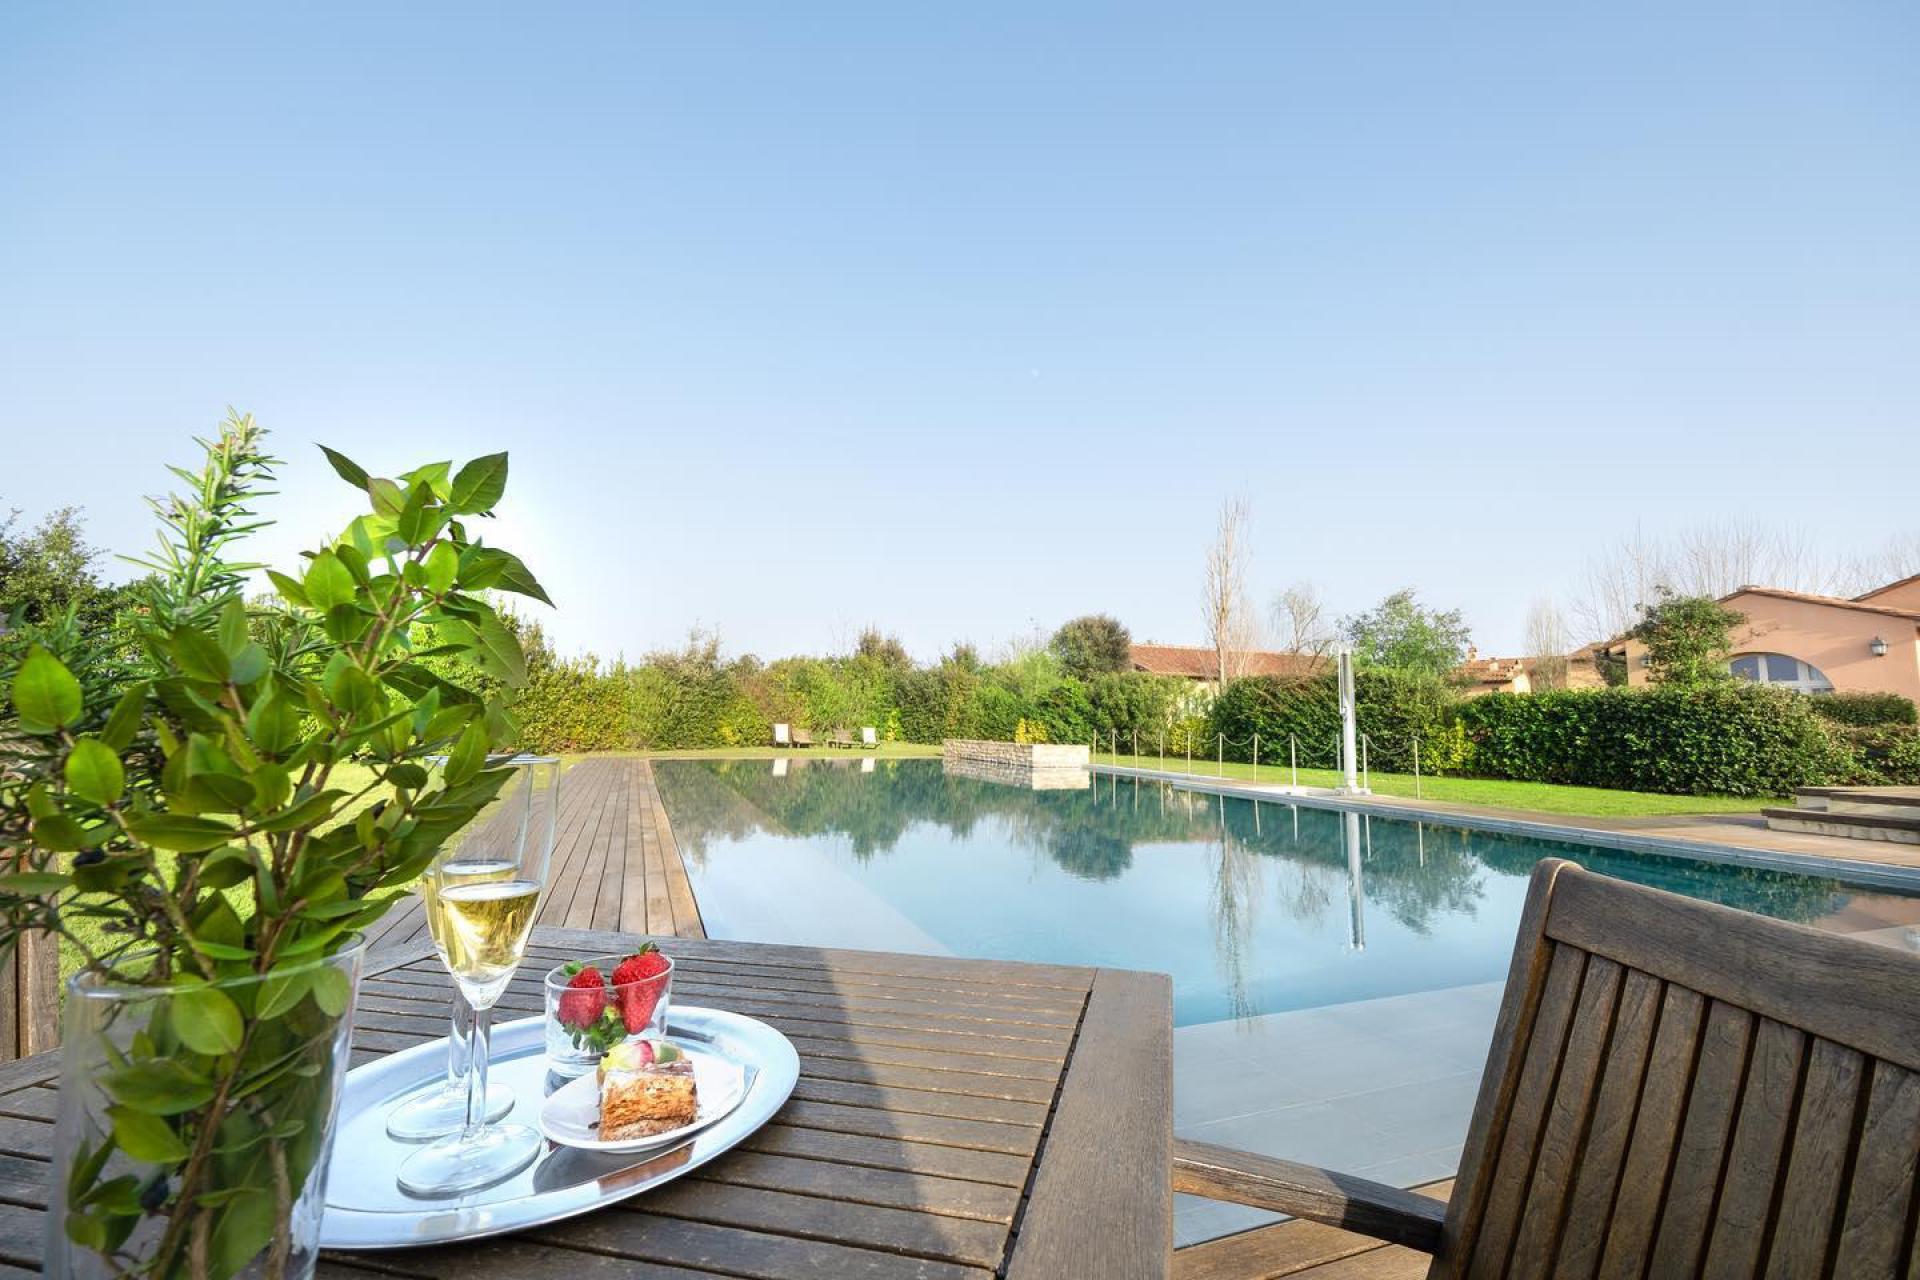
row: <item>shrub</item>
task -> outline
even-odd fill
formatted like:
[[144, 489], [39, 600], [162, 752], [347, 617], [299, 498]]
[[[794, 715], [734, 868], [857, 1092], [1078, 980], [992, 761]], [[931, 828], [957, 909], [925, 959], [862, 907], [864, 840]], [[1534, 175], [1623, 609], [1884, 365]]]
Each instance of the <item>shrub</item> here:
[[1850, 770], [1850, 755], [1798, 694], [1757, 685], [1728, 682], [1688, 688], [1672, 685], [1633, 689], [1590, 689], [1531, 694], [1494, 693], [1462, 704], [1455, 713], [1469, 741], [1468, 770], [1484, 776], [1679, 794], [1782, 795], [1797, 787], [1825, 782]]
[[1896, 693], [1839, 692], [1830, 694], [1809, 696], [1809, 706], [1822, 718], [1841, 725], [1858, 726], [1913, 725], [1920, 721], [1913, 701]]
[[[1228, 759], [1250, 760], [1253, 736], [1259, 734], [1262, 762], [1286, 761], [1289, 734], [1297, 740], [1300, 762], [1322, 768], [1336, 762], [1334, 742], [1341, 730], [1336, 676], [1331, 672], [1304, 680], [1257, 677], [1232, 682], [1213, 704], [1210, 733], [1225, 736]], [[1355, 673], [1356, 728], [1368, 738], [1367, 754], [1370, 767], [1386, 771], [1411, 772], [1415, 739], [1421, 741], [1422, 767], [1434, 772], [1459, 764], [1458, 736], [1449, 719], [1458, 700], [1457, 692], [1441, 678], [1422, 672], [1375, 668]]]

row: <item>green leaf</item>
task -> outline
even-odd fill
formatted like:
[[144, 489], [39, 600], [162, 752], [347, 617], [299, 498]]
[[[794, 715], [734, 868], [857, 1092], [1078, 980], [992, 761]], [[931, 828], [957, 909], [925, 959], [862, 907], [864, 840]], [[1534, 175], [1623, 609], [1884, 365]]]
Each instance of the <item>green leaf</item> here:
[[311, 982], [312, 993], [316, 1006], [330, 1017], [337, 1017], [343, 1014], [351, 998], [351, 981], [346, 973], [331, 965], [324, 965], [314, 970]]
[[51, 872], [19, 872], [0, 876], [0, 893], [20, 897], [38, 897], [65, 889], [71, 885], [71, 878], [67, 875]]
[[132, 1064], [105, 1072], [101, 1078], [102, 1085], [116, 1101], [128, 1107], [155, 1115], [181, 1114], [203, 1105], [214, 1096], [214, 1087], [210, 1080], [190, 1069], [177, 1059], [166, 1058]]
[[379, 691], [373, 680], [350, 661], [338, 655], [336, 664], [324, 675], [324, 686], [333, 704], [351, 715], [357, 715], [375, 705], [379, 698]]
[[482, 669], [496, 676], [510, 687], [518, 688], [526, 680], [525, 659], [517, 637], [498, 616], [489, 612], [474, 629], [474, 655]]
[[138, 731], [150, 687], [144, 680], [126, 689], [117, 702], [100, 736], [106, 745], [117, 752], [126, 749], [132, 742]]
[[443, 541], [436, 544], [426, 557], [424, 563], [427, 585], [433, 594], [443, 594], [452, 589], [458, 576], [459, 566], [459, 554], [450, 543]]
[[312, 607], [324, 613], [339, 605], [352, 603], [355, 597], [355, 583], [351, 572], [331, 550], [323, 550], [317, 554], [309, 564], [304, 580], [304, 589]]
[[324, 445], [318, 446], [336, 473], [349, 484], [364, 490], [367, 486], [370, 477], [365, 470], [348, 458]]
[[406, 505], [406, 494], [398, 483], [390, 479], [375, 478], [368, 481], [366, 487], [370, 496], [372, 509], [376, 514], [392, 518], [397, 517]]
[[314, 794], [258, 823], [259, 830], [275, 833], [313, 826], [331, 816], [334, 806], [347, 794], [344, 790], [330, 788]]
[[450, 492], [450, 480], [451, 464], [449, 460], [424, 465], [404, 474], [401, 478], [411, 485], [424, 484], [433, 495], [442, 499], [446, 498]]
[[164, 850], [179, 852], [202, 852], [228, 843], [234, 837], [234, 829], [225, 824], [209, 819], [169, 813], [151, 813], [126, 817], [126, 824], [133, 835], [142, 842]]
[[311, 602], [302, 584], [289, 576], [273, 570], [268, 570], [267, 575], [280, 595], [291, 604], [301, 607], [312, 607]]
[[447, 787], [456, 786], [469, 780], [484, 767], [489, 744], [486, 733], [479, 724], [469, 725], [449, 753], [444, 775]]
[[262, 1020], [275, 1018], [295, 1007], [310, 989], [310, 971], [297, 969], [290, 972], [273, 971], [262, 980], [256, 1006], [256, 1017]]
[[454, 477], [447, 503], [452, 512], [461, 514], [489, 512], [504, 494], [508, 473], [508, 454], [504, 452], [477, 458], [464, 465]]
[[213, 1277], [236, 1276], [270, 1244], [279, 1225], [279, 1215], [274, 1196], [268, 1191], [255, 1189], [253, 1194], [238, 1198], [222, 1211], [213, 1230], [209, 1271]]
[[191, 679], [223, 683], [228, 678], [230, 665], [226, 654], [212, 636], [193, 628], [189, 627], [178, 630], [170, 637], [169, 650], [182, 672]]
[[239, 1047], [243, 1029], [240, 1011], [231, 998], [217, 988], [207, 985], [179, 987], [172, 994], [172, 1021], [181, 1041], [195, 1052], [210, 1055], [230, 1053]]
[[234, 655], [230, 666], [229, 679], [235, 684], [241, 686], [251, 685], [268, 673], [270, 666], [270, 656], [264, 647], [257, 643], [249, 643]]
[[510, 552], [490, 547], [470, 547], [461, 557], [460, 583], [466, 590], [500, 589], [536, 599], [551, 606], [553, 602], [522, 561]]
[[22, 720], [51, 728], [68, 726], [78, 720], [83, 710], [82, 692], [78, 681], [63, 664], [43, 647], [34, 644], [16, 675], [12, 692], [12, 701]]
[[74, 852], [86, 847], [89, 842], [87, 834], [75, 820], [63, 814], [57, 813], [33, 819], [29, 828], [35, 843], [47, 850], [57, 852]]
[[92, 737], [82, 737], [76, 741], [64, 767], [64, 775], [69, 789], [82, 799], [101, 806], [112, 805], [120, 799], [125, 787], [124, 769], [116, 753], [104, 743]]
[[244, 604], [237, 597], [229, 600], [220, 612], [217, 629], [218, 641], [222, 649], [231, 657], [237, 655], [249, 642], [248, 618]]
[[172, 1165], [185, 1160], [190, 1153], [189, 1148], [166, 1122], [158, 1116], [128, 1107], [115, 1105], [106, 1109], [113, 1123], [115, 1143], [135, 1160], [151, 1164]]

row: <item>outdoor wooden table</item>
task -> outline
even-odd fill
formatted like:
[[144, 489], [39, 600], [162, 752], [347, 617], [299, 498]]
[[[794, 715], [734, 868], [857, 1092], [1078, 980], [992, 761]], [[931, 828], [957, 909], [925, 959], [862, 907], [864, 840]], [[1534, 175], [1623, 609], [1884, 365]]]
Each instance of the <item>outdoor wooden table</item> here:
[[[428, 1249], [326, 1256], [319, 1273], [334, 1280], [366, 1280], [370, 1274], [429, 1277], [629, 1277], [643, 1279], [923, 1277], [929, 1280], [1118, 1280], [1165, 1276], [1170, 1265], [1171, 1011], [1169, 979], [1159, 974], [672, 938], [675, 1002], [732, 1009], [764, 1020], [790, 1037], [800, 1056], [800, 1082], [786, 1107], [737, 1149], [670, 1185], [592, 1214], [507, 1237]], [[0, 1276], [37, 1269], [42, 1252], [57, 1084], [57, 1054], [0, 1066]], [[450, 981], [428, 947], [412, 944], [369, 957], [353, 1032], [354, 1065], [445, 1034]], [[560, 960], [624, 950], [632, 935], [543, 927], [496, 1016], [503, 1020], [542, 1012], [541, 975]]]

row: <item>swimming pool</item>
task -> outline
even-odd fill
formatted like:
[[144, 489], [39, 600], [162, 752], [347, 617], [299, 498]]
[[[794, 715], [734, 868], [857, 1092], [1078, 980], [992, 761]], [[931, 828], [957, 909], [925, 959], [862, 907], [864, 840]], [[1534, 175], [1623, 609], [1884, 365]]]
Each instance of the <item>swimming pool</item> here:
[[1301, 806], [1200, 794], [1155, 781], [1100, 776], [1086, 790], [1036, 791], [944, 775], [939, 761], [792, 760], [661, 761], [655, 772], [709, 932], [716, 937], [1162, 970], [1173, 975], [1176, 1026], [1211, 1022], [1502, 980], [1530, 870], [1544, 856], [1566, 857], [1606, 874], [1777, 917], [1851, 931], [1920, 921], [1920, 901], [1825, 879]]
[[[1036, 791], [945, 775], [939, 761], [812, 756], [786, 760], [656, 761], [654, 772], [711, 937], [1161, 970], [1173, 976], [1175, 1129], [1181, 1135], [1352, 1172], [1402, 1187], [1452, 1175], [1460, 1158], [1531, 868], [1543, 856], [1563, 856], [1597, 871], [1753, 911], [1911, 948], [1920, 944], [1920, 899], [1812, 876], [1376, 817], [1334, 809], [1208, 795], [1153, 780], [1100, 776], [1079, 790]], [[1175, 1242], [1190, 1243], [1273, 1221], [1272, 1214], [1176, 1196]]]

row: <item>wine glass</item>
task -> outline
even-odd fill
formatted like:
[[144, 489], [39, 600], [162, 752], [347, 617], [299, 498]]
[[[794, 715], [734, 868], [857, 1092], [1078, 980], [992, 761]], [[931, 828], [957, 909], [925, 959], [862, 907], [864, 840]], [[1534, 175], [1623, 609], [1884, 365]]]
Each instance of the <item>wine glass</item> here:
[[[520, 756], [503, 763], [521, 768], [518, 818], [501, 813], [489, 826], [502, 836], [475, 849], [471, 841], [439, 859], [427, 873], [423, 890], [435, 949], [454, 980], [458, 995], [474, 1012], [467, 1057], [465, 1111], [459, 1128], [415, 1152], [398, 1169], [401, 1190], [417, 1196], [446, 1197], [491, 1185], [515, 1174], [538, 1156], [543, 1139], [527, 1125], [495, 1122], [488, 1080], [491, 1010], [508, 986], [524, 954], [547, 876], [558, 804], [558, 761], [551, 758]], [[544, 833], [531, 833], [533, 777], [536, 766], [551, 766]]]
[[[412, 1142], [432, 1140], [458, 1131], [466, 1125], [470, 1043], [475, 1011], [456, 986], [451, 1005], [446, 1079], [419, 1092], [396, 1106], [387, 1119], [387, 1133], [395, 1140]], [[502, 878], [501, 872], [511, 872], [513, 863], [477, 855], [467, 858], [468, 849], [463, 847], [457, 860], [444, 863], [447, 881]], [[434, 891], [438, 878], [428, 874], [419, 883], [426, 922], [437, 949], [441, 946], [441, 917]], [[513, 1107], [513, 1094], [503, 1083], [490, 1083], [485, 1097], [486, 1120], [499, 1120]]]

